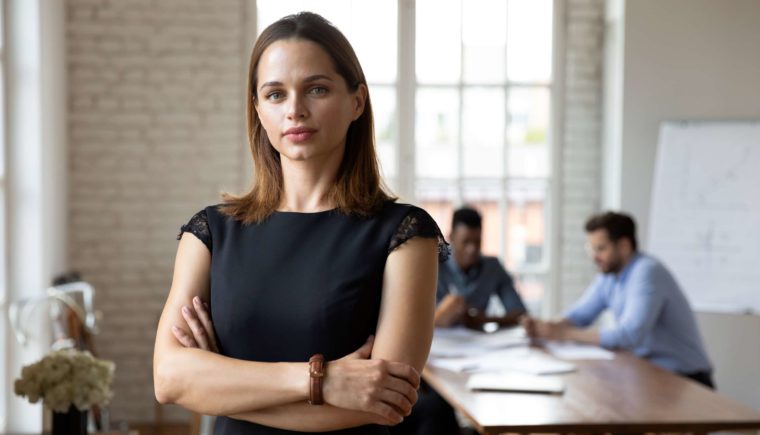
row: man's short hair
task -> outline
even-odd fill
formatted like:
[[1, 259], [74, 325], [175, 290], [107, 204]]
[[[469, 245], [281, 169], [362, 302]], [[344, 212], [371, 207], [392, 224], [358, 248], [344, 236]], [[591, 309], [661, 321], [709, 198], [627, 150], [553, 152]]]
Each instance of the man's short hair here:
[[451, 228], [453, 232], [457, 225], [462, 224], [469, 228], [478, 229], [482, 229], [482, 218], [480, 214], [474, 209], [470, 207], [465, 206], [456, 210], [453, 215], [452, 224]]
[[629, 238], [633, 251], [637, 251], [636, 228], [634, 219], [630, 216], [626, 214], [609, 211], [601, 214], [595, 215], [588, 219], [585, 226], [586, 233], [588, 233], [602, 229], [606, 230], [608, 236], [611, 241], [616, 242], [623, 238]]

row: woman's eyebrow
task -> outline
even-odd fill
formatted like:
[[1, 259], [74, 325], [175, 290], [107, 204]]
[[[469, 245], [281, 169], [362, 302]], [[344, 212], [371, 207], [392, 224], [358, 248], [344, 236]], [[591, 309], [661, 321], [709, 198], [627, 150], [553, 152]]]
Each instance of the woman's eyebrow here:
[[[317, 74], [306, 77], [303, 82], [307, 83], [322, 80], [335, 81], [330, 77], [323, 74]], [[267, 87], [274, 87], [283, 86], [282, 82], [276, 81], [269, 81], [262, 84], [258, 89], [263, 89]]]
[[259, 89], [263, 89], [266, 87], [273, 87], [282, 86], [282, 83], [278, 81], [270, 81], [262, 84], [259, 88]]
[[307, 77], [302, 81], [307, 82], [311, 82], [323, 79], [330, 81], [334, 80], [330, 77], [326, 75], [320, 74], [315, 74], [317, 75], [312, 75]]

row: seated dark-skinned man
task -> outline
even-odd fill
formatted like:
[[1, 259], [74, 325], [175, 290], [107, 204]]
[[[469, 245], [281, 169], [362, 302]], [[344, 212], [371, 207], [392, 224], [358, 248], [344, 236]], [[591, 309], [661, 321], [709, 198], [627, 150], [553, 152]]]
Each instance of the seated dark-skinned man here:
[[[449, 238], [452, 254], [447, 262], [439, 267], [435, 321], [435, 327], [448, 327], [461, 325], [476, 329], [482, 330], [484, 324], [494, 322], [501, 327], [518, 325], [519, 320], [526, 312], [525, 306], [515, 289], [513, 280], [496, 257], [485, 256], [481, 255], [482, 225], [482, 217], [475, 209], [464, 207], [454, 211]], [[420, 388], [418, 401], [414, 407], [411, 415], [400, 424], [390, 429], [393, 435], [460, 435], [460, 430], [453, 409], [436, 391], [423, 382]], [[492, 296], [498, 296], [506, 313], [501, 316], [486, 316], [486, 309]]]

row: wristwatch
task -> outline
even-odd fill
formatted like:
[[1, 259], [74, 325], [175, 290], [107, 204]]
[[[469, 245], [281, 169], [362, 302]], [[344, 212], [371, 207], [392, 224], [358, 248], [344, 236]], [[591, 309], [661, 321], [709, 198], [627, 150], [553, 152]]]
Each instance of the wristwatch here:
[[323, 381], [325, 376], [326, 364], [323, 354], [314, 354], [309, 360], [310, 391], [308, 404], [313, 405], [323, 405], [324, 403], [322, 391]]

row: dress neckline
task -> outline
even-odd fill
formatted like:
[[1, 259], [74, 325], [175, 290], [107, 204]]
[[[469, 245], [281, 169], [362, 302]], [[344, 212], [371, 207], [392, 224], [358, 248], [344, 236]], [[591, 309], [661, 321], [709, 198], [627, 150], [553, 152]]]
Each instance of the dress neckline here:
[[318, 215], [333, 212], [338, 210], [338, 207], [320, 211], [312, 212], [305, 212], [289, 211], [285, 211], [275, 210], [273, 213], [275, 214], [288, 215], [303, 215], [307, 216]]

